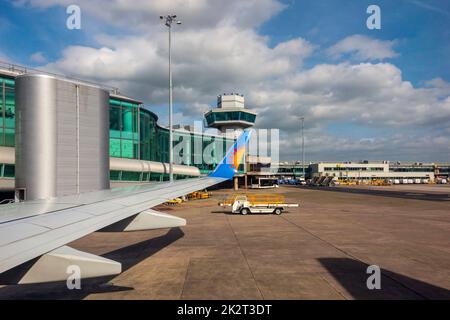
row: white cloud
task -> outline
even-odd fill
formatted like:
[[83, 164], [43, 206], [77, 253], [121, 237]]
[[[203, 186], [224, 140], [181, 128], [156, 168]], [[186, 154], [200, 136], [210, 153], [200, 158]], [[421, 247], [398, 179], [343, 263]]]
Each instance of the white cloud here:
[[0, 52], [0, 64], [8, 64], [6, 65], [13, 64], [18, 64], [13, 58], [1, 51]]
[[[441, 79], [430, 82], [426, 88], [416, 88], [409, 82], [402, 79], [401, 71], [392, 64], [382, 63], [373, 63], [354, 64], [343, 63], [336, 65], [328, 64], [318, 65], [310, 69], [297, 72], [277, 81], [272, 81], [252, 90], [247, 100], [250, 105], [257, 107], [260, 112], [259, 123], [260, 127], [281, 127], [283, 144], [281, 148], [286, 159], [298, 159], [300, 147], [300, 122], [297, 116], [306, 116], [306, 133], [309, 159], [321, 160], [334, 159], [346, 160], [375, 159], [400, 160], [428, 160], [445, 159], [450, 150], [450, 140], [444, 130], [450, 131], [450, 98], [447, 83]], [[341, 127], [342, 133], [332, 134], [326, 129], [330, 126]], [[448, 89], [445, 96], [443, 87]]]
[[[159, 15], [176, 14], [184, 21], [183, 29], [193, 29], [226, 25], [238, 25], [244, 28], [256, 27], [274, 15], [280, 12], [285, 6], [276, 0], [226, 0], [182, 0], [160, 1], [138, 0], [129, 1], [117, 0], [80, 0], [75, 2], [81, 9], [83, 14], [87, 13], [109, 24], [135, 30], [148, 30], [151, 25], [160, 24]], [[15, 0], [14, 3], [19, 6], [28, 6], [40, 8], [47, 8], [53, 6], [67, 6], [73, 4], [74, 0]]]
[[30, 61], [37, 63], [44, 63], [48, 60], [47, 59], [42, 52], [34, 52], [30, 57]]
[[[254, 105], [264, 106], [266, 113], [272, 114], [268, 119], [276, 119], [279, 106], [284, 106], [285, 110], [295, 109], [297, 114], [308, 115], [310, 120], [324, 123], [338, 121], [374, 127], [401, 127], [417, 125], [438, 124], [449, 124], [450, 116], [450, 105], [448, 99], [440, 99], [441, 91], [437, 91], [436, 87], [422, 88], [414, 88], [411, 83], [402, 79], [401, 71], [392, 64], [382, 63], [375, 64], [367, 63], [354, 65], [343, 63], [336, 65], [328, 64], [318, 65], [308, 70], [301, 71], [276, 83], [270, 83], [263, 88], [253, 90], [251, 96]], [[287, 124], [296, 120], [286, 120], [281, 123]]]
[[[346, 137], [336, 136], [325, 134], [319, 130], [309, 130], [305, 133], [306, 157], [306, 161], [329, 161], [332, 159], [338, 161], [376, 160], [433, 162], [440, 158], [447, 159], [450, 151], [450, 137], [442, 132], [437, 134], [407, 133], [400, 132], [388, 136], [372, 138], [354, 138], [350, 136]], [[297, 135], [288, 139], [283, 139], [280, 149], [289, 150], [285, 155], [285, 159], [300, 159], [301, 146]]]
[[[268, 38], [257, 33], [257, 27], [284, 7], [274, 0], [252, 1], [207, 1], [197, 0], [184, 2], [175, 11], [186, 24], [174, 30], [173, 53], [174, 95], [177, 106], [176, 117], [185, 124], [201, 119], [209, 103], [215, 104], [216, 95], [225, 92], [240, 92], [246, 95], [246, 105], [258, 112], [258, 126], [266, 128], [281, 128], [282, 159], [296, 159], [300, 144], [298, 114], [306, 117], [308, 159], [325, 160], [339, 157], [343, 160], [368, 158], [391, 159], [409, 157], [413, 160], [425, 155], [442, 157], [442, 150], [448, 151], [450, 128], [450, 85], [442, 79], [432, 79], [422, 88], [415, 87], [403, 78], [401, 70], [392, 64], [378, 61], [397, 56], [393, 49], [395, 41], [382, 41], [359, 35], [348, 36], [327, 50], [334, 57], [350, 56], [350, 61], [334, 64], [320, 64], [304, 70], [303, 61], [313, 54], [316, 46], [302, 38], [292, 39], [270, 47]], [[126, 30], [136, 26], [134, 31], [123, 36], [96, 34], [97, 47], [71, 46], [64, 49], [61, 58], [45, 65], [50, 70], [119, 87], [123, 93], [145, 101], [154, 111], [161, 115], [161, 124], [166, 119], [165, 108], [155, 111], [152, 106], [167, 103], [167, 33], [157, 17], [170, 11], [166, 1], [137, 1], [133, 2], [113, 1], [94, 5], [89, 1], [78, 1], [83, 11]], [[326, 130], [330, 126], [358, 126], [372, 129], [367, 133], [352, 132], [336, 136]], [[34, 0], [26, 3], [41, 7], [72, 1]]]
[[361, 61], [380, 60], [397, 57], [398, 55], [393, 49], [393, 47], [396, 43], [396, 41], [386, 41], [375, 39], [362, 35], [353, 35], [343, 39], [328, 49], [328, 54], [337, 59], [342, 57], [347, 54], [353, 59]]
[[445, 97], [450, 95], [450, 83], [445, 81], [441, 78], [435, 78], [424, 82], [426, 83], [424, 85], [428, 88], [435, 90], [436, 94], [441, 97]]
[[[270, 48], [265, 37], [260, 36], [250, 29], [243, 30], [229, 26], [221, 26], [199, 32], [188, 30], [178, 32], [174, 35], [173, 54], [173, 64], [175, 95], [178, 101], [185, 103], [194, 102], [203, 103], [211, 101], [219, 93], [231, 91], [244, 91], [247, 86], [282, 77], [298, 69], [304, 59], [310, 55], [314, 47], [303, 39], [294, 39]], [[48, 69], [66, 74], [74, 74], [80, 77], [92, 79], [101, 82], [107, 82], [122, 89], [125, 93], [132, 94], [153, 104], [166, 101], [167, 75], [167, 41], [165, 32], [151, 37], [143, 36], [129, 36], [122, 38], [103, 36], [98, 37], [100, 48], [73, 46], [65, 49], [61, 59], [44, 67]]]

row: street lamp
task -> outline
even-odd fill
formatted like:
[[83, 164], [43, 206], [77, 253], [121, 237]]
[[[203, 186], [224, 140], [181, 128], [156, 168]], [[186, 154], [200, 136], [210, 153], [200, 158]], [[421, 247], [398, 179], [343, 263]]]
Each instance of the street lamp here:
[[302, 168], [303, 178], [305, 178], [305, 169], [304, 164], [305, 160], [304, 145], [304, 117], [299, 117], [299, 118], [301, 121], [301, 128], [302, 146]]
[[175, 15], [168, 15], [166, 16], [160, 16], [160, 20], [165, 20], [165, 24], [168, 28], [169, 50], [169, 178], [170, 182], [173, 182], [173, 125], [172, 121], [173, 105], [173, 97], [172, 93], [173, 87], [172, 80], [171, 59], [172, 61], [171, 52], [171, 31], [172, 23], [181, 24], [181, 21], [175, 19], [178, 17]]

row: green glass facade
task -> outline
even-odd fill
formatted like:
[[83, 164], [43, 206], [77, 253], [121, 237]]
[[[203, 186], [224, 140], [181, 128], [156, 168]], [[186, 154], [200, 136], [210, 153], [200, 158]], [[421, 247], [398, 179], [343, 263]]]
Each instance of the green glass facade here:
[[140, 159], [150, 160], [157, 161], [157, 151], [155, 147], [157, 144], [157, 117], [152, 113], [144, 109], [140, 109], [139, 120], [139, 129], [140, 133], [139, 138], [139, 151]]
[[[143, 108], [137, 102], [117, 96], [110, 96], [110, 156], [113, 157], [144, 160], [169, 163], [169, 130], [158, 125], [158, 117], [152, 112]], [[224, 156], [225, 152], [235, 141], [221, 137], [209, 136], [180, 131], [174, 131], [174, 147], [181, 141], [184, 141], [184, 147], [179, 155], [182, 160], [179, 164], [195, 166], [203, 173], [211, 172]], [[0, 75], [0, 146], [14, 147], [15, 108], [14, 87], [14, 78]], [[166, 175], [155, 173], [142, 173], [122, 171], [110, 171], [112, 181], [159, 181], [166, 180]], [[208, 147], [211, 152], [208, 153], [209, 158], [207, 162], [202, 156], [203, 150]], [[5, 164], [1, 169], [7, 171], [5, 177], [10, 174], [11, 168]], [[180, 175], [175, 175], [176, 180], [187, 177]], [[12, 177], [14, 177], [14, 166], [12, 166]]]
[[[137, 104], [127, 102], [115, 97], [110, 97], [110, 157], [117, 157], [169, 163], [169, 129], [161, 127], [157, 124], [158, 117], [149, 110], [144, 109]], [[217, 136], [201, 135], [190, 132], [174, 130], [174, 147], [179, 143], [183, 145], [180, 154], [178, 155], [181, 160], [178, 164], [195, 166], [205, 173], [213, 170], [217, 164], [235, 141]], [[210, 150], [207, 155], [209, 161], [203, 161], [203, 150]]]
[[15, 112], [14, 83], [14, 79], [0, 76], [0, 145], [5, 146], [14, 146], [14, 139], [15, 117]]
[[14, 178], [15, 176], [15, 166], [10, 164], [0, 164], [0, 178]]
[[110, 99], [110, 156], [115, 157], [138, 159], [139, 155], [139, 105], [134, 103], [123, 101], [116, 99]]

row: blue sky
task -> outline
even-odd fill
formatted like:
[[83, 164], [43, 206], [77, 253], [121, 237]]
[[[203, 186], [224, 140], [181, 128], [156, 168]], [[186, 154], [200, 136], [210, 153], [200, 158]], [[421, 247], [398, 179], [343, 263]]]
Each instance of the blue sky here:
[[[400, 55], [390, 61], [401, 68], [405, 78], [417, 84], [423, 80], [440, 77], [450, 81], [450, 16], [450, 1], [440, 0], [419, 1], [405, 0], [386, 1], [360, 0], [341, 0], [309, 1], [293, 0], [284, 2], [289, 8], [266, 23], [261, 28], [261, 32], [271, 37], [271, 42], [274, 46], [278, 42], [301, 36], [325, 47], [330, 45], [351, 34], [362, 34], [386, 40], [398, 39], [396, 50]], [[372, 4], [380, 5], [382, 16], [382, 30], [369, 30], [366, 26], [366, 8]], [[308, 61], [308, 66], [323, 62], [324, 56], [319, 56]]]
[[[359, 0], [285, 1], [266, 0], [242, 2], [236, 1], [222, 2], [214, 0], [187, 8], [182, 0], [172, 2], [172, 6], [162, 1], [136, 1], [124, 6], [115, 1], [78, 1], [82, 11], [82, 30], [69, 30], [65, 27], [67, 16], [65, 10], [70, 1], [46, 0], [0, 1], [0, 59], [118, 86], [126, 93], [142, 100], [160, 116], [162, 124], [167, 119], [166, 108], [165, 31], [157, 17], [169, 11], [178, 13], [184, 23], [174, 37], [181, 47], [175, 47], [174, 68], [175, 76], [176, 119], [185, 123], [201, 119], [204, 111], [215, 102], [215, 95], [228, 91], [244, 92], [249, 106], [259, 112], [258, 124], [262, 127], [279, 127], [284, 143], [291, 143], [296, 148], [299, 141], [292, 141], [291, 136], [298, 136], [298, 124], [293, 117], [276, 120], [281, 114], [297, 113], [305, 116], [310, 160], [346, 160], [375, 159], [425, 161], [449, 161], [450, 106], [450, 1], [426, 0], [371, 1]], [[382, 30], [370, 30], [366, 28], [367, 8], [371, 3], [381, 7]], [[296, 152], [283, 151], [281, 156], [288, 161], [297, 157]], [[125, 64], [136, 67], [123, 69]], [[227, 39], [232, 39], [227, 47]]]
[[[385, 1], [361, 0], [333, 0], [311, 1], [291, 0], [293, 1], [282, 1], [287, 7], [282, 12], [263, 24], [259, 29], [260, 33], [270, 37], [270, 45], [275, 46], [277, 43], [298, 37], [303, 37], [323, 47], [329, 46], [347, 36], [356, 33], [387, 40], [398, 39], [396, 50], [400, 55], [391, 61], [401, 68], [405, 78], [420, 86], [422, 80], [440, 77], [450, 82], [450, 1], [440, 0], [424, 0], [420, 1], [408, 0]], [[89, 23], [81, 31], [64, 29], [67, 17], [64, 5], [40, 9], [15, 6], [12, 1], [0, 0], [0, 34], [2, 38], [0, 46], [1, 52], [19, 63], [34, 66], [41, 65], [29, 59], [34, 52], [42, 51], [50, 61], [61, 57], [61, 52], [66, 46], [79, 44], [97, 46], [87, 29], [95, 27], [96, 33], [107, 31], [114, 34], [124, 34], [120, 28], [111, 28], [110, 24], [97, 23], [91, 19], [84, 19], [82, 23]], [[369, 30], [366, 26], [366, 8], [371, 4], [378, 4], [382, 10], [382, 30]], [[307, 60], [307, 67], [327, 61], [327, 57], [318, 55]]]

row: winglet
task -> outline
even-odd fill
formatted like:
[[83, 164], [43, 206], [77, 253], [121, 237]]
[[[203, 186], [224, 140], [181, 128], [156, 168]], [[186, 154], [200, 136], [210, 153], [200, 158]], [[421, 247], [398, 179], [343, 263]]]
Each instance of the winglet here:
[[233, 178], [239, 167], [244, 157], [247, 144], [250, 138], [251, 132], [250, 130], [245, 130], [240, 136], [235, 143], [232, 148], [228, 150], [226, 155], [216, 168], [209, 176], [210, 177], [222, 178], [229, 179]]

